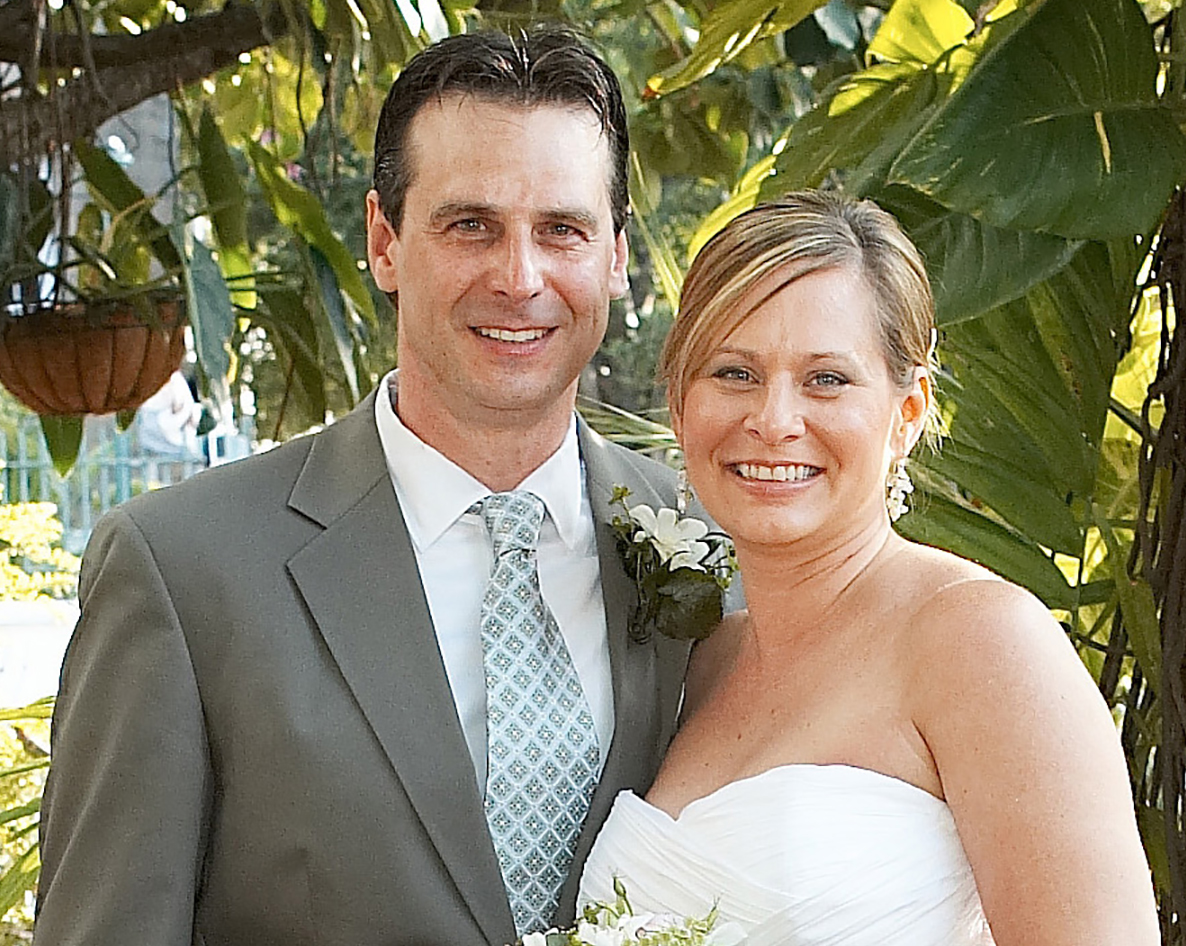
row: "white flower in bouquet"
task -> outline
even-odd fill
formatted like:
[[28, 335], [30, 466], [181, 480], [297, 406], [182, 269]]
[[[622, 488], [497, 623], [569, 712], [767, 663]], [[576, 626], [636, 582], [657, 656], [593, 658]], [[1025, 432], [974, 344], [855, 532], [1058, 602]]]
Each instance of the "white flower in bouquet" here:
[[594, 902], [585, 906], [575, 928], [563, 931], [555, 929], [542, 933], [529, 933], [523, 937], [522, 946], [739, 946], [745, 942], [745, 934], [735, 922], [719, 923], [715, 906], [705, 917], [699, 918], [662, 913], [634, 913], [629, 903], [624, 885], [615, 878], [614, 887], [617, 898], [614, 904]]

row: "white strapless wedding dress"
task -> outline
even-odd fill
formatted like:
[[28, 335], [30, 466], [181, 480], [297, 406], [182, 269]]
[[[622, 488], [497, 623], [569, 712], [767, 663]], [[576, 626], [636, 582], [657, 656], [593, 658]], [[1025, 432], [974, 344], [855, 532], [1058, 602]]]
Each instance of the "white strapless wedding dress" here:
[[736, 921], [748, 935], [747, 946], [993, 946], [973, 876], [948, 806], [930, 794], [899, 779], [848, 765], [790, 764], [735, 782], [689, 804], [675, 819], [628, 791], [620, 793], [585, 866], [578, 903], [614, 901], [613, 878], [622, 879], [634, 912], [668, 912], [683, 916], [703, 916], [717, 902], [721, 919]]

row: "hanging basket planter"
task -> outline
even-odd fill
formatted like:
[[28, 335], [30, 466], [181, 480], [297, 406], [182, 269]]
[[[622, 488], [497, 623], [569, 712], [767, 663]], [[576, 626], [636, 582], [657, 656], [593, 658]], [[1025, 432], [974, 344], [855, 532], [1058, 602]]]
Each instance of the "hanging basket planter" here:
[[185, 352], [184, 332], [185, 310], [181, 297], [153, 295], [150, 303], [155, 309], [155, 318], [148, 320], [141, 308], [129, 302], [74, 303], [38, 310], [19, 316], [0, 316], [0, 381], [19, 401], [40, 415], [103, 414], [136, 409], [163, 385], [180, 364]]

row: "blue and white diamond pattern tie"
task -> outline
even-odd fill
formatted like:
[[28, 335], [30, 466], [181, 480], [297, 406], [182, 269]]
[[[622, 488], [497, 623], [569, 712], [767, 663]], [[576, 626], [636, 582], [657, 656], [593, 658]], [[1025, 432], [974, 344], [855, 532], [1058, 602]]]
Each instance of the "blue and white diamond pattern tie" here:
[[479, 504], [492, 543], [494, 562], [481, 607], [481, 628], [487, 696], [488, 767], [485, 800], [485, 812], [519, 936], [551, 926], [598, 775], [600, 756], [593, 719], [565, 641], [553, 615], [541, 596], [537, 562], [538, 535], [544, 514], [543, 500], [528, 491], [491, 494]]

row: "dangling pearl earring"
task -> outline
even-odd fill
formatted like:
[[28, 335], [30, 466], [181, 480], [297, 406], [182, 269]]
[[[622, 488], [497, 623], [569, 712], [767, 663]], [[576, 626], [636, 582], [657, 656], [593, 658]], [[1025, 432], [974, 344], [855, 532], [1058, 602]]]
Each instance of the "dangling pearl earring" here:
[[895, 461], [887, 478], [886, 485], [886, 504], [888, 513], [892, 522], [896, 522], [900, 517], [909, 511], [908, 496], [913, 493], [914, 487], [907, 470], [905, 458], [900, 458]]
[[676, 494], [676, 504], [678, 514], [682, 516], [686, 513], [688, 504], [692, 497], [692, 490], [688, 480], [686, 468], [680, 467], [677, 473]]

